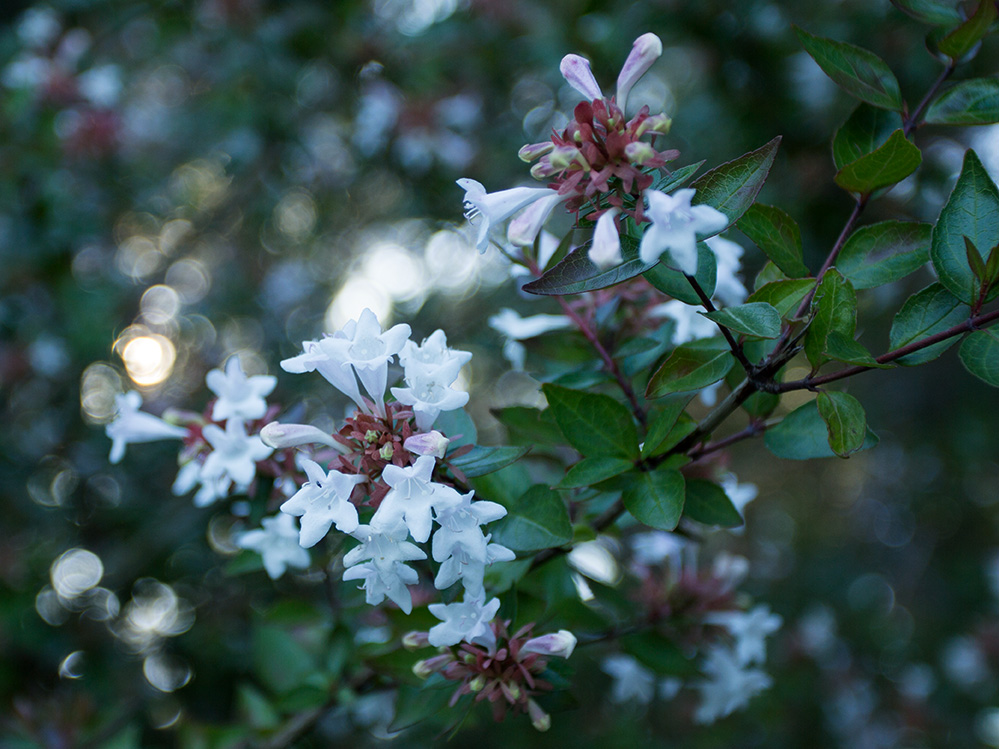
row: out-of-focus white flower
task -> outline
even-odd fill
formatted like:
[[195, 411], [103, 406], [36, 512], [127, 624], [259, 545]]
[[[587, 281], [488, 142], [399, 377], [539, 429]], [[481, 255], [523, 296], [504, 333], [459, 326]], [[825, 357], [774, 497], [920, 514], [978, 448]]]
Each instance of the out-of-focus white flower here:
[[747, 612], [735, 611], [722, 611], [710, 612], [704, 616], [704, 622], [724, 627], [735, 640], [735, 653], [740, 665], [761, 664], [766, 661], [766, 637], [780, 629], [783, 620], [779, 615], [771, 613], [767, 605], [761, 604]]
[[678, 570], [681, 566], [681, 558], [682, 550], [690, 543], [683, 537], [672, 532], [654, 530], [635, 534], [629, 537], [629, 541], [635, 560], [644, 565], [657, 565], [668, 559]]
[[115, 418], [105, 426], [106, 435], [113, 441], [109, 459], [112, 464], [120, 462], [128, 444], [162, 440], [163, 439], [183, 439], [188, 433], [187, 429], [171, 424], [155, 416], [139, 410], [142, 403], [142, 397], [138, 392], [132, 391], [128, 393], [114, 396], [117, 412]]
[[298, 543], [299, 531], [293, 518], [286, 514], [279, 514], [275, 516], [263, 518], [261, 522], [262, 528], [252, 530], [239, 534], [235, 543], [242, 548], [254, 551], [261, 555], [266, 572], [273, 580], [281, 577], [288, 567], [307, 568], [310, 563], [309, 553]]
[[532, 245], [554, 208], [570, 198], [571, 194], [561, 195], [553, 190], [551, 195], [543, 196], [534, 202], [509, 223], [507, 236], [508, 240], [514, 245], [521, 247]]
[[327, 534], [332, 524], [341, 532], [350, 533], [358, 528], [358, 515], [356, 507], [350, 502], [350, 495], [355, 486], [368, 479], [365, 475], [348, 475], [335, 470], [326, 471], [318, 464], [311, 460], [306, 459], [301, 462], [309, 480], [289, 499], [281, 505], [280, 510], [290, 516], [301, 517], [300, 545], [304, 548], [312, 547]]
[[700, 339], [713, 337], [719, 334], [718, 326], [714, 322], [700, 314], [697, 308], [675, 299], [653, 307], [650, 311], [650, 315], [660, 318], [670, 318], [676, 322], [672, 342], [677, 345]]
[[483, 253], [488, 247], [490, 233], [514, 214], [542, 198], [554, 196], [556, 192], [549, 188], [536, 188], [520, 187], [488, 193], [482, 184], [469, 178], [463, 178], [456, 181], [465, 192], [464, 205], [466, 218], [477, 227], [476, 247]]
[[212, 420], [220, 421], [232, 418], [251, 420], [262, 418], [267, 410], [265, 397], [271, 393], [277, 384], [277, 377], [262, 375], [247, 377], [243, 370], [238, 356], [231, 356], [226, 363], [225, 370], [215, 369], [208, 372], [206, 376], [206, 385], [217, 397], [212, 413]]
[[428, 638], [430, 644], [436, 647], [455, 645], [462, 641], [472, 644], [479, 644], [491, 651], [496, 647], [495, 634], [490, 624], [501, 604], [497, 597], [486, 603], [478, 599], [474, 599], [460, 603], [442, 604], [432, 604], [428, 607], [431, 613], [443, 622], [429, 629]]
[[968, 636], [958, 636], [948, 641], [943, 650], [941, 657], [941, 664], [946, 675], [952, 682], [963, 689], [970, 690], [989, 681], [992, 677], [985, 654], [976, 640]]
[[740, 484], [735, 474], [729, 473], [723, 477], [720, 483], [722, 488], [740, 515], [744, 516], [745, 506], [758, 496], [758, 489], [756, 485], [749, 483]]
[[690, 205], [696, 190], [687, 188], [670, 195], [654, 190], [645, 191], [650, 205], [645, 215], [653, 222], [643, 235], [639, 249], [639, 255], [642, 261], [647, 264], [656, 262], [664, 252], [670, 251], [670, 260], [667, 264], [689, 275], [695, 275], [697, 267], [697, 234], [714, 234], [724, 229], [729, 223], [728, 218], [718, 210], [706, 205]]
[[81, 73], [76, 80], [78, 89], [81, 95], [96, 107], [111, 108], [117, 104], [123, 87], [120, 69], [115, 65], [110, 64], [91, 68]]
[[601, 669], [613, 678], [610, 698], [613, 703], [621, 703], [648, 705], [654, 697], [656, 690], [654, 673], [640, 664], [634, 657], [624, 654], [614, 654], [604, 658], [600, 665]]
[[414, 544], [405, 540], [409, 532], [404, 524], [399, 523], [393, 526], [375, 529], [368, 525], [361, 525], [350, 534], [363, 543], [344, 555], [343, 562], [346, 568], [343, 577], [343, 581], [363, 579], [367, 604], [377, 605], [387, 597], [395, 603], [408, 615], [412, 610], [412, 598], [407, 586], [418, 582], [419, 574], [404, 562], [426, 559], [426, 554]]
[[274, 452], [272, 448], [264, 444], [258, 435], [248, 435], [243, 422], [239, 419], [231, 418], [226, 421], [226, 431], [214, 424], [207, 424], [202, 431], [204, 438], [215, 449], [207, 456], [201, 471], [202, 482], [228, 475], [237, 486], [246, 487], [256, 475], [256, 462], [268, 457]]
[[532, 338], [547, 332], [571, 327], [573, 323], [569, 318], [563, 315], [539, 314], [523, 318], [515, 310], [508, 308], [503, 308], [498, 313], [491, 316], [488, 321], [489, 326], [512, 340], [524, 340]]
[[742, 304], [748, 296], [748, 292], [738, 275], [741, 268], [741, 257], [744, 251], [741, 245], [737, 243], [719, 236], [714, 236], [704, 241], [716, 258], [717, 268], [715, 290], [713, 296], [727, 306], [732, 306]]
[[751, 698], [771, 686], [772, 680], [764, 671], [754, 668], [745, 668], [734, 651], [724, 647], [713, 647], [708, 650], [703, 667], [704, 674], [709, 678], [696, 685], [702, 694], [702, 701], [694, 715], [694, 720], [700, 724], [712, 723], [718, 719], [746, 706]]
[[615, 221], [615, 216], [619, 212], [616, 208], [603, 213], [597, 221], [593, 238], [593, 242], [588, 252], [589, 260], [599, 268], [607, 268], [621, 263], [623, 259], [621, 252], [620, 237]]

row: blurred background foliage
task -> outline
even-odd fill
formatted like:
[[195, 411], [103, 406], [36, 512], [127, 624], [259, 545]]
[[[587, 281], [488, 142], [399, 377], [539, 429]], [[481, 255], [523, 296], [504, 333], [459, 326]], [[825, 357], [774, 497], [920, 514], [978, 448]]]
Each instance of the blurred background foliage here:
[[[881, 0], [681, 0], [528, 2], [524, 0], [67, 0], [38, 4], [9, 0], [0, 7], [0, 522], [0, 690], [2, 746], [241, 746], [320, 745], [379, 743], [394, 700], [344, 665], [377, 653], [385, 618], [340, 619], [335, 604], [311, 604], [322, 579], [229, 575], [232, 516], [171, 496], [172, 448], [150, 445], [111, 468], [103, 432], [116, 392], [140, 386], [150, 409], [203, 407], [203, 374], [237, 352], [249, 372], [271, 371], [301, 343], [371, 307], [385, 322], [409, 321], [417, 339], [441, 325], [455, 344], [473, 351], [472, 406], [484, 436], [503, 437], [486, 410], [521, 398], [485, 316], [506, 304], [528, 313], [555, 311], [550, 300], [522, 300], [496, 252], [479, 256], [461, 232], [459, 176], [473, 177], [492, 190], [529, 182], [516, 149], [545, 136], [575, 99], [557, 71], [562, 54], [588, 55], [599, 80], [609, 85], [638, 33], [654, 31], [666, 52], [633, 95], [670, 112], [681, 163], [725, 161], [782, 134], [782, 148], [760, 200], [786, 209], [803, 227], [806, 258], [815, 269], [838, 234], [852, 203], [832, 182], [831, 137], [853, 106], [799, 48], [790, 24], [872, 49], [890, 63], [911, 106], [939, 73], [920, 25]], [[882, 440], [878, 449], [843, 460], [788, 465], [748, 442], [731, 451], [731, 468], [761, 488], [742, 534], [725, 543], [751, 560], [750, 592], [785, 617], [767, 663], [776, 685], [745, 711], [708, 728], [691, 725], [689, 704], [616, 705], [607, 701], [608, 679], [582, 649], [574, 657], [576, 710], [555, 715], [551, 735], [535, 735], [525, 720], [494, 727], [485, 714], [472, 713], [454, 744], [591, 743], [595, 745], [925, 747], [999, 745], [999, 474], [996, 394], [946, 357], [920, 369], [869, 373], [850, 382]], [[872, 207], [864, 220], [935, 218], [971, 145], [999, 175], [999, 130], [926, 128], [916, 136], [925, 158], [921, 170]], [[891, 317], [908, 294], [930, 281], [927, 270], [907, 287], [861, 297], [864, 342], [884, 351]], [[282, 377], [274, 397], [314, 417], [338, 414], [328, 389]], [[999, 42], [990, 37], [962, 76], [995, 74]], [[762, 266], [762, 255], [741, 235], [748, 279]], [[395, 738], [416, 745], [437, 733], [430, 731]]]

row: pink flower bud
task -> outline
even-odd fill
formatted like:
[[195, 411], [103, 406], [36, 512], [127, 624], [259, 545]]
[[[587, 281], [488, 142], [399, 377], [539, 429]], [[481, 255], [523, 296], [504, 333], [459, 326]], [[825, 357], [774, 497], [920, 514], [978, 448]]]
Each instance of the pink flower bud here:
[[556, 633], [551, 633], [528, 640], [521, 649], [520, 653], [535, 653], [548, 656], [558, 656], [566, 659], [570, 657], [577, 643], [577, 638], [567, 630], [561, 630]]
[[661, 114], [649, 116], [641, 123], [637, 129], [635, 137], [641, 137], [644, 133], [649, 132], [657, 134], [666, 134], [671, 130], [672, 119], [662, 112]]
[[425, 647], [429, 645], [427, 632], [415, 631], [411, 631], [403, 636], [402, 640], [402, 644], [405, 649], [411, 651]]
[[406, 439], [403, 445], [405, 449], [418, 455], [431, 455], [436, 458], [442, 459], [445, 455], [450, 442], [441, 432], [434, 430], [430, 432], [415, 434]]
[[550, 729], [551, 725], [551, 717], [532, 699], [528, 701], [528, 713], [534, 728], [539, 731], [544, 732]]
[[585, 96], [589, 100], [603, 99], [603, 94], [591, 71], [589, 61], [579, 55], [569, 54], [564, 57], [560, 65], [560, 70], [563, 76], [570, 85]]
[[648, 70], [661, 55], [663, 50], [661, 41], [655, 34], [646, 33], [635, 40], [632, 50], [622, 68], [617, 81], [616, 102], [619, 108], [624, 112], [630, 91], [634, 85]]
[[276, 449], [281, 449], [316, 443], [327, 445], [342, 451], [343, 446], [334, 440], [330, 434], [310, 425], [292, 424], [283, 424], [276, 422], [271, 422], [261, 429], [260, 438], [267, 445]]
[[572, 147], [560, 147], [553, 150], [547, 158], [552, 168], [559, 171], [567, 168], [575, 162], [586, 164], [579, 149]]
[[524, 145], [518, 153], [519, 158], [528, 163], [550, 152], [555, 148], [554, 143], [550, 141]]

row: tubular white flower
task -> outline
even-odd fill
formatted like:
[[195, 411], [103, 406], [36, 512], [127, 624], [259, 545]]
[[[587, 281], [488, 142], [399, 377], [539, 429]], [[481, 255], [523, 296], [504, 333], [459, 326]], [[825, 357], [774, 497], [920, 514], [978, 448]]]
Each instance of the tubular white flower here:
[[718, 646], [709, 648], [702, 671], [710, 678], [697, 685], [702, 694], [702, 702], [695, 711], [694, 720], [699, 723], [712, 723], [716, 720], [746, 706], [752, 697], [771, 686], [772, 680], [766, 673], [759, 669], [747, 669], [741, 664], [735, 653], [727, 648]]
[[253, 551], [261, 555], [265, 570], [272, 580], [282, 576], [288, 567], [307, 568], [310, 563], [310, 555], [298, 542], [299, 531], [291, 515], [279, 514], [275, 516], [263, 518], [261, 522], [263, 528], [248, 531], [237, 535], [236, 546]]
[[428, 608], [435, 617], [442, 620], [441, 624], [436, 625], [429, 630], [428, 637], [430, 644], [436, 647], [455, 645], [463, 641], [472, 644], [479, 644], [492, 651], [496, 644], [495, 634], [490, 625], [500, 606], [499, 598], [493, 598], [487, 604], [477, 598], [460, 603], [442, 604], [431, 604]]
[[588, 252], [589, 259], [599, 268], [608, 268], [623, 262], [619, 233], [615, 221], [619, 209], [612, 209], [603, 213], [598, 220], [594, 231], [593, 242]]
[[448, 363], [430, 372], [417, 370], [412, 377], [407, 369], [406, 380], [407, 388], [393, 387], [391, 391], [394, 397], [401, 403], [411, 406], [414, 412], [417, 428], [423, 431], [429, 430], [440, 413], [463, 407], [468, 402], [469, 396], [467, 392], [455, 390], [450, 387], [456, 378], [462, 362], [458, 359], [454, 359]]
[[560, 71], [567, 82], [589, 100], [603, 99], [603, 95], [598, 83], [592, 73], [589, 61], [581, 56], [574, 54], [564, 56], [560, 64]]
[[561, 195], [550, 189], [551, 194], [541, 197], [535, 201], [509, 223], [507, 237], [512, 244], [519, 246], [527, 246], [532, 245], [554, 208], [568, 199], [571, 194]]
[[395, 603], [408, 615], [412, 610], [412, 598], [407, 586], [418, 582], [418, 573], [404, 562], [426, 559], [426, 554], [414, 544], [404, 540], [408, 533], [406, 526], [400, 523], [380, 530], [367, 525], [360, 525], [351, 535], [362, 542], [359, 546], [346, 553], [342, 559], [346, 569], [343, 575], [343, 581], [363, 579], [367, 604], [374, 605], [381, 603], [386, 596]]
[[157, 417], [139, 410], [143, 399], [138, 392], [132, 391], [126, 394], [115, 395], [117, 413], [113, 421], [106, 425], [105, 430], [107, 437], [113, 440], [109, 460], [113, 465], [121, 461], [128, 443], [156, 441], [163, 439], [183, 439], [188, 433], [187, 429], [170, 424]]
[[247, 377], [243, 370], [238, 356], [231, 356], [226, 363], [225, 370], [215, 369], [208, 372], [206, 376], [206, 383], [209, 389], [216, 394], [217, 398], [212, 410], [212, 420], [219, 421], [234, 418], [253, 420], [263, 417], [267, 409], [265, 397], [271, 393], [277, 384], [277, 377], [262, 375]]
[[290, 498], [280, 506], [280, 510], [288, 515], [301, 517], [301, 530], [299, 541], [303, 548], [309, 548], [325, 537], [332, 525], [342, 532], [350, 533], [356, 530], [359, 524], [357, 509], [349, 500], [353, 488], [367, 479], [365, 475], [348, 475], [335, 470], [326, 471], [318, 464], [311, 460], [305, 459], [302, 464], [309, 481]]
[[661, 40], [654, 33], [645, 33], [634, 41], [632, 49], [621, 70], [617, 80], [616, 97], [616, 102], [621, 111], [625, 112], [628, 95], [634, 85], [649, 69], [652, 65], [662, 54], [663, 49]]
[[413, 465], [404, 468], [393, 465], [385, 465], [381, 478], [392, 488], [384, 497], [370, 523], [375, 530], [387, 527], [394, 527], [400, 522], [404, 523], [416, 541], [422, 543], [428, 539], [431, 531], [433, 510], [442, 511], [445, 506], [457, 504], [460, 500], [460, 495], [450, 487], [432, 482], [431, 477], [437, 461], [430, 454], [418, 457]]
[[354, 371], [340, 359], [339, 352], [333, 342], [336, 335], [316, 341], [306, 341], [302, 343], [304, 352], [297, 356], [281, 361], [281, 368], [290, 373], [301, 373], [317, 371], [338, 390], [349, 397], [366, 414], [368, 409], [360, 393]]
[[696, 190], [687, 188], [670, 195], [649, 189], [646, 193], [650, 205], [646, 214], [653, 224], [643, 234], [639, 250], [640, 259], [647, 264], [656, 262], [664, 252], [670, 251], [670, 265], [689, 275], [695, 275], [697, 267], [697, 234], [714, 234], [724, 229], [728, 224], [728, 218], [718, 210], [705, 205], [690, 205]]
[[204, 438], [214, 449], [207, 457], [201, 471], [202, 482], [227, 476], [240, 486], [247, 486], [255, 477], [255, 463], [272, 455], [273, 449], [264, 444], [258, 435], [247, 435], [244, 424], [241, 420], [233, 418], [227, 421], [225, 432], [215, 424], [207, 424], [202, 431]]
[[321, 444], [335, 448], [341, 452], [345, 452], [345, 447], [336, 441], [330, 434], [310, 425], [281, 423], [274, 421], [264, 426], [259, 433], [261, 440], [267, 445], [276, 449], [292, 448], [306, 444]]
[[484, 252], [488, 246], [490, 232], [511, 216], [539, 199], [555, 194], [554, 190], [547, 188], [539, 188], [517, 187], [488, 194], [481, 183], [468, 178], [457, 179], [457, 184], [466, 191], [464, 201], [465, 215], [468, 220], [478, 227], [476, 245], [480, 252]]

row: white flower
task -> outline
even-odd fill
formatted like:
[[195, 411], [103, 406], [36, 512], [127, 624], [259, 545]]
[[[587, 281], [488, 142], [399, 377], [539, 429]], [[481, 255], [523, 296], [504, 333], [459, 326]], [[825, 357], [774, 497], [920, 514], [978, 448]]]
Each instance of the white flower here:
[[201, 471], [201, 481], [227, 476], [239, 486], [246, 487], [253, 479], [256, 472], [256, 462], [269, 457], [274, 450], [264, 444], [258, 435], [247, 435], [243, 421], [231, 417], [226, 423], [225, 432], [215, 424], [207, 424], [202, 431], [204, 438], [214, 449], [207, 457]]
[[109, 459], [112, 464], [117, 463], [123, 458], [127, 444], [154, 441], [165, 439], [182, 439], [188, 435], [187, 429], [173, 425], [151, 414], [139, 411], [142, 401], [141, 395], [137, 392], [133, 391], [115, 396], [117, 413], [113, 421], [106, 425], [105, 430], [107, 437], [113, 441]]
[[491, 316], [488, 321], [489, 326], [512, 340], [526, 340], [551, 331], [572, 327], [573, 323], [569, 318], [563, 315], [539, 314], [523, 318], [515, 310], [508, 308], [503, 308], [498, 313]]
[[610, 698], [612, 702], [647, 705], [654, 699], [656, 689], [654, 673], [640, 664], [633, 656], [622, 654], [615, 654], [606, 657], [602, 660], [600, 666], [603, 671], [611, 676], [613, 680]]
[[345, 452], [346, 448], [334, 439], [331, 434], [309, 425], [281, 423], [274, 421], [264, 426], [259, 433], [260, 437], [265, 444], [276, 449], [296, 447], [306, 444], [323, 444]]
[[554, 208], [572, 197], [571, 193], [561, 195], [552, 190], [550, 195], [543, 196], [534, 202], [509, 223], [507, 237], [512, 244], [522, 247], [532, 245]]
[[480, 526], [503, 517], [507, 514], [506, 509], [497, 503], [486, 501], [472, 502], [473, 491], [461, 496], [459, 502], [437, 510], [436, 518], [441, 527], [435, 532], [432, 541], [432, 558], [441, 564], [435, 580], [435, 587], [442, 590], [461, 579], [467, 593], [471, 598], [484, 596], [483, 577], [485, 567], [497, 561], [512, 561], [515, 557], [514, 552], [499, 544], [489, 542], [490, 536], [484, 535]]
[[452, 389], [450, 385], [456, 380], [461, 364], [460, 359], [455, 359], [433, 371], [417, 369], [411, 374], [407, 369], [405, 388], [395, 387], [391, 388], [392, 395], [401, 403], [412, 406], [415, 415], [417, 428], [423, 431], [429, 430], [441, 412], [461, 408], [468, 402], [469, 393]]
[[380, 406], [383, 402], [386, 385], [389, 360], [401, 351], [410, 334], [410, 326], [406, 324], [396, 325], [384, 332], [374, 313], [366, 307], [356, 321], [350, 320], [338, 335], [325, 339], [344, 367], [349, 364], [355, 371], [361, 383], [372, 399]]
[[217, 397], [212, 413], [212, 420], [219, 421], [234, 418], [253, 420], [263, 417], [267, 409], [265, 397], [271, 393], [277, 384], [277, 377], [262, 375], [247, 377], [244, 373], [238, 356], [233, 356], [227, 361], [224, 372], [220, 369], [211, 370], [206, 376], [206, 385]]
[[444, 458], [446, 452], [451, 440], [446, 437], [439, 431], [433, 430], [425, 433], [413, 434], [404, 441], [403, 445], [405, 449], [418, 455], [429, 455], [439, 459]]
[[724, 611], [710, 612], [704, 616], [704, 622], [724, 627], [735, 640], [735, 651], [739, 665], [762, 664], [766, 659], [766, 647], [765, 640], [767, 636], [777, 631], [782, 626], [782, 618], [778, 615], [770, 613], [768, 605], [762, 604], [747, 612], [735, 611]]
[[744, 668], [734, 652], [724, 647], [713, 647], [708, 650], [703, 668], [704, 673], [710, 678], [696, 685], [702, 694], [702, 702], [695, 711], [694, 720], [699, 723], [712, 723], [716, 720], [746, 706], [752, 697], [771, 686], [772, 680], [766, 673], [759, 669]]
[[411, 373], [424, 372], [432, 372], [457, 360], [459, 368], [467, 363], [472, 357], [471, 352], [448, 348], [445, 332], [439, 328], [419, 345], [411, 340], [406, 340], [399, 354], [399, 360], [404, 368], [407, 378]]
[[657, 261], [664, 252], [669, 251], [671, 259], [669, 265], [689, 275], [695, 275], [697, 267], [697, 234], [716, 234], [728, 226], [728, 218], [718, 210], [706, 205], [690, 205], [696, 190], [687, 188], [670, 195], [654, 190], [647, 190], [644, 194], [648, 197], [649, 207], [645, 215], [653, 222], [643, 235], [639, 250], [639, 255], [643, 263], [649, 264]]
[[651, 316], [662, 318], [670, 318], [676, 322], [672, 338], [673, 345], [678, 345], [695, 340], [714, 337], [719, 334], [718, 326], [712, 321], [699, 313], [698, 309], [679, 300], [674, 299], [654, 307], [648, 312]]
[[465, 192], [464, 203], [466, 219], [478, 227], [476, 245], [480, 252], [484, 252], [488, 246], [490, 232], [500, 224], [522, 209], [542, 198], [556, 195], [555, 191], [549, 188], [539, 188], [517, 187], [488, 194], [481, 183], [468, 178], [462, 178], [456, 182]]
[[289, 499], [281, 505], [280, 511], [289, 515], [301, 517], [300, 545], [305, 549], [313, 546], [326, 535], [333, 524], [341, 532], [350, 533], [358, 528], [358, 515], [356, 507], [350, 502], [350, 496], [354, 487], [366, 480], [365, 475], [348, 475], [335, 470], [326, 471], [318, 464], [311, 460], [306, 459], [301, 462], [309, 480]]
[[520, 650], [521, 653], [537, 653], [542, 655], [562, 657], [568, 659], [571, 655], [577, 643], [577, 638], [569, 630], [561, 630], [556, 633], [551, 633], [533, 638], [527, 641]]
[[460, 603], [442, 604], [432, 604], [428, 607], [431, 613], [443, 622], [429, 629], [428, 638], [430, 644], [436, 647], [455, 645], [462, 641], [472, 644], [479, 644], [492, 651], [496, 643], [494, 631], [490, 625], [500, 606], [500, 602], [497, 597], [486, 603], [479, 599], [474, 599]]
[[599, 268], [607, 268], [623, 262], [619, 235], [615, 220], [618, 209], [613, 209], [603, 213], [598, 220], [594, 231], [593, 242], [588, 252], [588, 256], [591, 262]]
[[381, 603], [386, 596], [400, 607], [407, 615], [412, 611], [412, 600], [407, 585], [418, 582], [419, 574], [404, 562], [426, 559], [426, 554], [415, 545], [405, 540], [407, 533], [406, 526], [400, 523], [395, 526], [375, 529], [367, 525], [360, 525], [351, 535], [363, 543], [344, 555], [343, 562], [346, 568], [342, 580], [363, 579], [367, 604], [374, 605]]
[[372, 528], [393, 527], [400, 522], [405, 523], [416, 542], [423, 543], [429, 538], [432, 524], [432, 513], [435, 508], [440, 512], [445, 506], [457, 504], [462, 497], [450, 487], [432, 482], [431, 478], [436, 462], [433, 456], [426, 455], [418, 457], [413, 465], [403, 468], [388, 464], [383, 468], [382, 478], [391, 488], [382, 501], [372, 519]]
[[682, 551], [689, 543], [685, 537], [670, 532], [654, 530], [635, 534], [629, 538], [635, 560], [644, 565], [654, 565], [659, 564], [668, 559], [674, 567], [680, 569]]
[[266, 572], [273, 580], [281, 577], [288, 567], [307, 568], [310, 563], [309, 553], [298, 542], [299, 532], [294, 520], [290, 515], [281, 514], [261, 519], [262, 529], [256, 529], [239, 534], [235, 543], [242, 548], [254, 551], [261, 555]]
[[744, 251], [742, 245], [719, 236], [714, 236], [704, 241], [715, 255], [717, 264], [716, 281], [714, 296], [726, 306], [732, 306], [742, 304], [748, 296], [748, 292], [738, 275], [741, 265], [740, 259]]
[[281, 368], [288, 372], [297, 373], [317, 371], [338, 390], [349, 397], [366, 414], [368, 409], [359, 391], [356, 377], [352, 368], [341, 360], [339, 353], [333, 342], [338, 334], [334, 335], [315, 341], [304, 341], [302, 345], [305, 352], [297, 356], [281, 361]]

